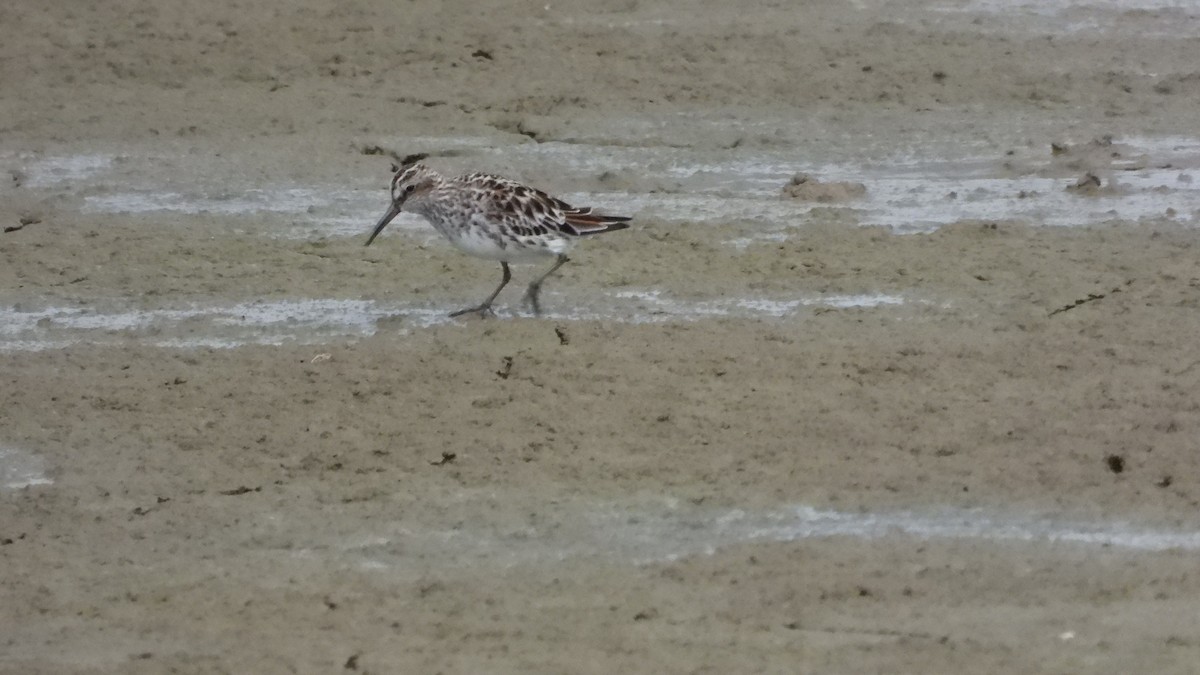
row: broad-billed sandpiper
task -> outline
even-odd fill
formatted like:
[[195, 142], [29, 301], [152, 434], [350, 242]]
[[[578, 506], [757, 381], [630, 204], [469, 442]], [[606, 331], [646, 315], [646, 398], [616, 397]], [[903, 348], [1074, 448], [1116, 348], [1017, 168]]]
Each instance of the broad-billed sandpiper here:
[[365, 244], [369, 246], [385, 227], [404, 209], [421, 215], [459, 250], [471, 255], [501, 262], [503, 280], [480, 305], [453, 312], [450, 317], [471, 313], [489, 315], [493, 301], [511, 278], [509, 263], [533, 262], [547, 258], [555, 258], [554, 265], [530, 284], [525, 296], [535, 314], [540, 314], [539, 293], [542, 282], [569, 260], [566, 254], [577, 238], [627, 228], [630, 217], [601, 215], [588, 208], [575, 208], [541, 191], [501, 177], [479, 173], [448, 179], [422, 163], [417, 162], [398, 167], [391, 181], [391, 203]]

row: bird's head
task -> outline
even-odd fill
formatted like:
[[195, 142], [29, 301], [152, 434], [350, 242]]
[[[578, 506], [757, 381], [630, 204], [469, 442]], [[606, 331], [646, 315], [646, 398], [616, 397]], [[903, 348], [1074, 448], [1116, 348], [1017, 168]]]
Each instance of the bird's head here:
[[366, 244], [368, 247], [380, 233], [400, 212], [405, 203], [413, 199], [418, 199], [432, 191], [440, 180], [440, 176], [434, 171], [420, 162], [412, 162], [399, 167], [394, 167], [395, 172], [391, 180], [390, 187], [391, 202], [387, 211], [376, 225]]

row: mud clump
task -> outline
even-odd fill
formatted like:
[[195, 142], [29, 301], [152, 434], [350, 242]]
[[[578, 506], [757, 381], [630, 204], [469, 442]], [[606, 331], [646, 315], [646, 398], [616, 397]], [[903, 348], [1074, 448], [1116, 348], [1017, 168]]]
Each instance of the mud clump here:
[[1073, 184], [1066, 187], [1067, 192], [1085, 195], [1094, 195], [1099, 193], [1102, 187], [1102, 181], [1097, 175], [1091, 172], [1087, 172], [1082, 176]]
[[792, 177], [790, 181], [783, 189], [783, 195], [788, 198], [806, 201], [813, 201], [823, 203], [843, 202], [861, 198], [866, 194], [866, 186], [861, 183], [845, 181], [833, 182], [822, 182], [807, 174], [801, 173]]

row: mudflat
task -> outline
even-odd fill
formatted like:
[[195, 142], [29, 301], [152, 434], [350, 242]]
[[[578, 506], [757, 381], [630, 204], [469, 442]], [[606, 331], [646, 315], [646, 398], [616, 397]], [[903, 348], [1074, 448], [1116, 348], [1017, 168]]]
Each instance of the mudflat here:
[[[0, 8], [0, 221], [0, 671], [13, 673], [306, 672], [822, 672], [1196, 672], [1200, 531], [1199, 281], [1196, 11], [1155, 5], [935, 2], [669, 3], [665, 2], [209, 4], [121, 1]], [[441, 171], [493, 171], [635, 220], [631, 229], [586, 241], [544, 289], [542, 318], [519, 306], [520, 290], [539, 270], [520, 266], [493, 319], [445, 317], [481, 299], [498, 281], [495, 264], [461, 256], [418, 219], [404, 215], [368, 249], [362, 243], [386, 205], [389, 164], [416, 152]]]

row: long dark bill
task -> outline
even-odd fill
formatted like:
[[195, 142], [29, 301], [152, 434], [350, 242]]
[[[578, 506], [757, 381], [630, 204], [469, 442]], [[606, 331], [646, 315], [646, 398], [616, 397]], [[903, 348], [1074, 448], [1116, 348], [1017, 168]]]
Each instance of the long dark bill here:
[[401, 209], [400, 204], [396, 202], [392, 202], [389, 207], [388, 211], [384, 215], [378, 222], [366, 243], [365, 246], [369, 246], [385, 227], [399, 214]]

